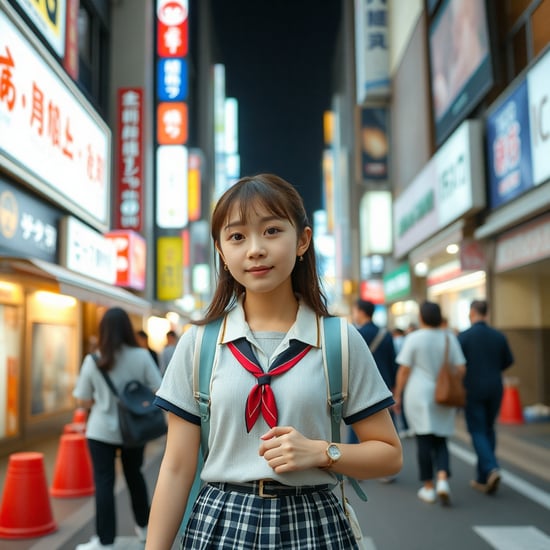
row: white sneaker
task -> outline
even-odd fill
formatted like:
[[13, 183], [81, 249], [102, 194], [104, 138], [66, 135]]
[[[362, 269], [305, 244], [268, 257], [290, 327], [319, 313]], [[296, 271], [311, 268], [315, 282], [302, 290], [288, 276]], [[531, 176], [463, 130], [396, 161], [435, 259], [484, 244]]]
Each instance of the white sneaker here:
[[418, 498], [428, 503], [434, 503], [436, 500], [436, 492], [434, 488], [429, 489], [423, 486], [424, 487], [421, 487], [417, 493]]
[[97, 534], [91, 537], [89, 542], [77, 545], [75, 550], [114, 550], [114, 544], [102, 545]]
[[437, 481], [436, 488], [437, 497], [438, 497], [442, 505], [448, 505], [450, 502], [450, 488], [447, 480], [441, 479]]
[[141, 527], [137, 525], [135, 525], [135, 531], [139, 541], [141, 542], [145, 542], [146, 541], [147, 533], [147, 526], [143, 527]]

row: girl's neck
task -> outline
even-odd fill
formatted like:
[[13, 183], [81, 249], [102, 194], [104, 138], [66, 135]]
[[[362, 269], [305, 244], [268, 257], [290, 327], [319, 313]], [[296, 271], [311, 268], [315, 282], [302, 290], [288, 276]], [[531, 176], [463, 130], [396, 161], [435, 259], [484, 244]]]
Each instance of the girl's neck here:
[[298, 301], [292, 291], [288, 296], [282, 297], [279, 293], [275, 296], [268, 294], [254, 294], [246, 293], [243, 305], [246, 319], [249, 326], [252, 331], [268, 331], [287, 332], [295, 322], [298, 309]]

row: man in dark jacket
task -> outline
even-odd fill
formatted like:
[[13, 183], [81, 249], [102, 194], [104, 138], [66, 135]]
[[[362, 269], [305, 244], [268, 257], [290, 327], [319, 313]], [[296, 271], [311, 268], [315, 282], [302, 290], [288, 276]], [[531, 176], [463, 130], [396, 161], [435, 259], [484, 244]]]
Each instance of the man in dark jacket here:
[[458, 336], [466, 361], [466, 374], [464, 380], [467, 396], [465, 411], [466, 422], [477, 457], [477, 478], [471, 481], [472, 488], [488, 494], [494, 493], [498, 488], [500, 480], [499, 465], [496, 456], [496, 438], [495, 425], [503, 394], [502, 372], [513, 364], [514, 359], [505, 335], [488, 325], [486, 320], [488, 309], [487, 301], [475, 300], [471, 303], [469, 316], [472, 326]]
[[[372, 320], [375, 307], [373, 303], [369, 301], [358, 299], [353, 306], [352, 311], [353, 322], [369, 347], [379, 370], [388, 388], [392, 391], [395, 384], [395, 379], [397, 367], [395, 360], [396, 356], [393, 340], [391, 333], [385, 329], [377, 326]], [[351, 441], [357, 442], [356, 438]]]

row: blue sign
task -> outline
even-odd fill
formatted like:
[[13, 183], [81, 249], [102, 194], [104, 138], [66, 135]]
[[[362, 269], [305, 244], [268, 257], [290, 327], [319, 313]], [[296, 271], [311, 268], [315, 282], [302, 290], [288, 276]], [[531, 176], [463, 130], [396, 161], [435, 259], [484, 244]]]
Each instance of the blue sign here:
[[495, 208], [518, 196], [533, 187], [533, 179], [531, 162], [530, 132], [528, 95], [526, 80], [517, 86], [500, 106], [488, 116], [486, 125], [489, 193], [489, 204], [491, 208]]
[[58, 225], [61, 215], [60, 211], [33, 197], [0, 177], [0, 254], [32, 257], [55, 263], [58, 243]]
[[188, 89], [188, 67], [186, 59], [180, 58], [163, 58], [158, 61], [157, 70], [157, 93], [159, 101], [183, 101], [187, 99]]

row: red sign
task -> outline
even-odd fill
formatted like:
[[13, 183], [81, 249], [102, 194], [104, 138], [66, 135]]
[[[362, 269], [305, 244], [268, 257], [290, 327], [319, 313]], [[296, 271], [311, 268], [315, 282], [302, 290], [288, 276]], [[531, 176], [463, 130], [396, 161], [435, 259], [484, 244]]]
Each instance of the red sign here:
[[79, 75], [79, 62], [78, 39], [78, 22], [79, 0], [67, 0], [66, 17], [65, 56], [64, 54], [63, 65], [68, 74], [76, 81]]
[[140, 232], [142, 228], [143, 208], [143, 88], [125, 88], [118, 91], [117, 105], [118, 121], [118, 169], [117, 188], [115, 204], [115, 228], [120, 229], [132, 229]]
[[370, 301], [374, 304], [384, 304], [385, 300], [384, 289], [382, 280], [374, 279], [366, 281], [361, 281], [360, 286], [360, 296], [362, 300], [366, 300]]
[[158, 104], [157, 111], [157, 140], [160, 145], [182, 145], [186, 143], [188, 138], [188, 113], [187, 104], [183, 102], [164, 102]]
[[142, 236], [132, 231], [122, 230], [117, 230], [105, 234], [104, 237], [114, 242], [117, 256], [116, 259], [117, 270], [116, 285], [137, 290], [145, 290], [146, 258], [146, 241]]
[[185, 57], [188, 52], [188, 0], [157, 0], [157, 52], [160, 57]]

